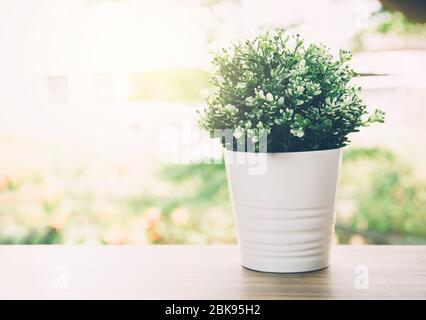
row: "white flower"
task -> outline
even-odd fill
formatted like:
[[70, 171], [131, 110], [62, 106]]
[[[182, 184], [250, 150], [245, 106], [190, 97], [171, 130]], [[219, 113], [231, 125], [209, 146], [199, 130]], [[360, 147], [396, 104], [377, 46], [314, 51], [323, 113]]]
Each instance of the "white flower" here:
[[246, 88], [246, 84], [243, 82], [239, 82], [236, 86], [237, 89], [245, 89]]
[[311, 92], [312, 90], [314, 96], [317, 95], [319, 95], [321, 92], [321, 88], [319, 84], [316, 83], [312, 84], [311, 89]]
[[227, 111], [232, 113], [236, 111], [236, 107], [234, 105], [228, 104], [226, 105], [225, 105], [224, 109]]
[[236, 139], [240, 139], [244, 134], [244, 130], [240, 127], [237, 127], [234, 131], [233, 135]]
[[216, 80], [219, 85], [224, 83], [225, 80], [224, 79], [222, 76], [216, 76]]
[[259, 137], [256, 135], [251, 138], [251, 139], [253, 143], [255, 143], [259, 141]]
[[248, 129], [247, 132], [247, 137], [250, 138], [254, 137], [256, 133], [254, 129]]
[[284, 97], [280, 97], [278, 100], [278, 106], [283, 106], [284, 102]]
[[304, 135], [304, 131], [302, 129], [298, 128], [296, 129], [292, 129], [291, 128], [290, 133], [293, 135], [297, 137], [303, 137]]
[[337, 102], [336, 98], [330, 99], [328, 96], [325, 100], [326, 105], [328, 105], [332, 107], [336, 107], [336, 102]]
[[245, 102], [247, 106], [254, 106], [255, 104], [255, 98], [253, 97], [249, 97], [245, 99]]
[[272, 94], [271, 93], [267, 93], [266, 95], [266, 99], [269, 103], [270, 102], [274, 101], [274, 98]]

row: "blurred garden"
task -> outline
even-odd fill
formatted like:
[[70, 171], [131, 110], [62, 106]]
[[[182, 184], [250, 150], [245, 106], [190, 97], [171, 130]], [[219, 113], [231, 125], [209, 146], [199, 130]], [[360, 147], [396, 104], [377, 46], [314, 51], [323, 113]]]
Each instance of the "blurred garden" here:
[[[101, 167], [92, 158], [76, 166], [60, 162], [44, 171], [31, 169], [1, 172], [0, 191], [0, 242], [5, 244], [32, 243], [94, 243], [117, 244], [174, 243], [186, 244], [235, 243], [235, 234], [224, 166], [220, 164], [192, 164], [157, 166], [152, 182], [136, 176], [124, 167], [110, 165]], [[362, 148], [355, 147], [345, 150], [338, 203], [337, 220], [337, 242], [359, 244], [368, 243], [389, 244], [426, 243], [426, 184], [424, 179], [418, 179], [413, 168], [391, 151], [377, 148]]]
[[[178, 125], [196, 129], [196, 111], [204, 106], [203, 96], [209, 89], [209, 52], [225, 45], [234, 38], [273, 26], [289, 27], [313, 39], [324, 41], [333, 47], [345, 47], [354, 50], [354, 66], [360, 73], [359, 81], [366, 104], [373, 109], [378, 106], [386, 111], [386, 124], [352, 137], [353, 145], [345, 148], [337, 204], [336, 242], [347, 244], [426, 244], [426, 172], [424, 164], [426, 134], [424, 104], [426, 97], [426, 24], [413, 20], [399, 11], [389, 10], [377, 0], [335, 1], [322, 0], [315, 3], [267, 0], [261, 4], [243, 0], [191, 1], [186, 5], [165, 1], [161, 4], [142, 1], [81, 1], [71, 4], [65, 1], [40, 6], [32, 12], [34, 29], [22, 28], [11, 20], [21, 21], [27, 13], [25, 0], [0, 4], [0, 18], [16, 28], [17, 42], [0, 55], [0, 83], [5, 88], [0, 94], [0, 244], [227, 244], [236, 242], [233, 217], [223, 164], [209, 164], [202, 161], [191, 163], [168, 163], [159, 159], [161, 148], [159, 137], [168, 128]], [[74, 49], [85, 45], [84, 41], [95, 44], [91, 53]], [[72, 30], [78, 17], [81, 28], [87, 28], [87, 35], [79, 39], [82, 29]], [[7, 42], [9, 38], [0, 33], [0, 41]], [[81, 76], [90, 67], [91, 77]], [[85, 90], [89, 82], [91, 87], [90, 96]], [[261, 18], [257, 15], [261, 6], [264, 10]], [[41, 40], [48, 29], [46, 44]], [[328, 19], [325, 12], [338, 18]], [[164, 27], [164, 18], [170, 23]]]

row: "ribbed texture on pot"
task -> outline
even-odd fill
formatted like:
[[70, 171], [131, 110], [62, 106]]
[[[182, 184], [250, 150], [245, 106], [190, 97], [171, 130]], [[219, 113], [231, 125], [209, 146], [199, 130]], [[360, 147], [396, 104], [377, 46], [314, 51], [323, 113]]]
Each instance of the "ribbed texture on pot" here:
[[279, 154], [268, 154], [266, 168], [262, 174], [254, 175], [249, 172], [249, 164], [237, 163], [234, 158], [236, 153], [226, 151], [225, 156], [228, 178], [235, 215], [243, 266], [255, 270], [269, 272], [303, 272], [321, 269], [327, 267], [329, 263], [329, 250], [334, 229], [335, 217], [335, 197], [338, 172], [340, 161], [340, 150], [317, 151], [319, 152]]
[[242, 264], [252, 269], [274, 272], [300, 272], [300, 266], [313, 270], [324, 268], [328, 265], [328, 254], [334, 227], [334, 209], [308, 209], [304, 210], [272, 209], [262, 209], [265, 217], [257, 218], [249, 214], [253, 211], [258, 211], [258, 208], [252, 208], [242, 205], [246, 213], [236, 217], [238, 226], [239, 240], [242, 256]]

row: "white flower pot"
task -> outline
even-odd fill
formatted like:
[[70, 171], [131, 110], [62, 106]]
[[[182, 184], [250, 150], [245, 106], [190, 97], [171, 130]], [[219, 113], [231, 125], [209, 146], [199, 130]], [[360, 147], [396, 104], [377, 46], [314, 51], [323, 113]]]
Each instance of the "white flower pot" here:
[[312, 271], [322, 269], [329, 265], [329, 250], [334, 230], [336, 189], [341, 158], [341, 149], [319, 151], [254, 154], [225, 150], [225, 161], [227, 174], [236, 221], [238, 238], [242, 257], [242, 265], [247, 268], [259, 271], [287, 273]]

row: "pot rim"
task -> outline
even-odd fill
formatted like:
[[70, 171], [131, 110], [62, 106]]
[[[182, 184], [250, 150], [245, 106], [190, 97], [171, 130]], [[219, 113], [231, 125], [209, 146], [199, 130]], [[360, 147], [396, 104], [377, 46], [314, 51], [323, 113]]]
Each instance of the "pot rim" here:
[[326, 149], [320, 150], [300, 151], [284, 152], [286, 151], [280, 152], [255, 152], [237, 151], [231, 150], [224, 148], [223, 147], [224, 152], [232, 153], [249, 154], [258, 154], [275, 155], [288, 154], [292, 155], [299, 154], [304, 154], [323, 153], [328, 153], [339, 151], [346, 147], [338, 147], [340, 148]]

